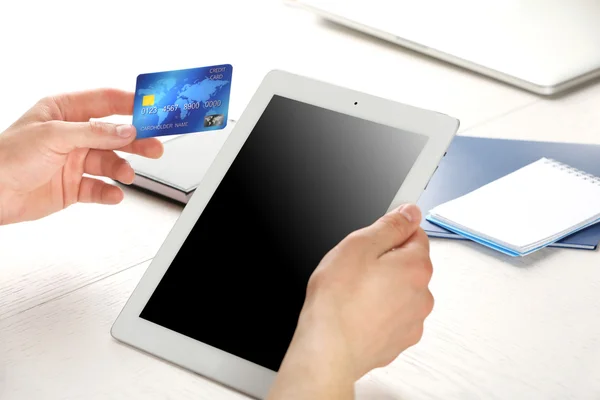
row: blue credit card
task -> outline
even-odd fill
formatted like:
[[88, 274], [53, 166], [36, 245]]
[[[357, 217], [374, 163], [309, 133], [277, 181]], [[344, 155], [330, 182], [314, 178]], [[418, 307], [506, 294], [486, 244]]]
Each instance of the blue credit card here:
[[227, 64], [206, 67], [141, 74], [137, 78], [133, 112], [133, 124], [137, 131], [137, 139], [159, 136], [175, 135], [223, 129], [227, 124], [232, 74], [232, 66]]

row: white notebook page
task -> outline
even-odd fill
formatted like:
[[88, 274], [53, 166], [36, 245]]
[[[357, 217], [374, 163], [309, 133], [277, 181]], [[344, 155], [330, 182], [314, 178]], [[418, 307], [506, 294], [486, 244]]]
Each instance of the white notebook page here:
[[544, 240], [561, 232], [567, 233], [575, 230], [582, 225], [600, 217], [600, 182], [592, 180], [569, 170], [560, 164], [548, 159], [541, 159], [502, 178], [488, 184], [464, 196], [441, 205], [431, 210], [433, 214], [468, 232], [473, 232], [498, 242], [521, 248]]

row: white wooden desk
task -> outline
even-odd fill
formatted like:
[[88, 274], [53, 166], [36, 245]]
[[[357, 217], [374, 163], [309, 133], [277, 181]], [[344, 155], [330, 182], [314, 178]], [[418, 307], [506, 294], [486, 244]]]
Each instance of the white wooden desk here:
[[[59, 92], [106, 86], [133, 90], [138, 73], [223, 63], [234, 64], [231, 115], [237, 118], [267, 71], [280, 68], [456, 116], [462, 121], [460, 134], [481, 136], [579, 142], [600, 144], [600, 84], [594, 84], [557, 99], [544, 99], [363, 35], [322, 22], [307, 13], [281, 4], [278, 0], [252, 1], [225, 1], [131, 2], [112, 0], [94, 3], [59, 0], [34, 4], [15, 1], [1, 4], [0, 132], [40, 97]], [[114, 341], [108, 333], [111, 325], [181, 212], [181, 206], [126, 188], [126, 199], [118, 206], [77, 205], [40, 221], [0, 227], [0, 398], [8, 400], [79, 399], [246, 399], [243, 395]], [[512, 259], [465, 241], [432, 240], [431, 250], [435, 271], [431, 286], [437, 302], [420, 343], [403, 354], [389, 367], [371, 372], [356, 385], [358, 399], [600, 399], [600, 254], [596, 252], [549, 248], [522, 259]]]

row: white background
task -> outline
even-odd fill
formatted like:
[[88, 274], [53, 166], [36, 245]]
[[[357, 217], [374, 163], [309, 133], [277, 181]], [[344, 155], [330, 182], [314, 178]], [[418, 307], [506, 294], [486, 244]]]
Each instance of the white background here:
[[[284, 5], [278, 1], [114, 1], [92, 2], [58, 0], [46, 2], [3, 2], [0, 6], [0, 131], [8, 126], [39, 98], [60, 92], [110, 86], [134, 91], [136, 75], [142, 73], [226, 63], [234, 65], [230, 116], [238, 117], [264, 76], [270, 69], [284, 69], [380, 96], [449, 114], [461, 119], [461, 135], [600, 143], [600, 85], [596, 83], [555, 99], [545, 99], [381, 41], [325, 23], [302, 11]], [[108, 329], [179, 215], [182, 207], [126, 188], [126, 199], [118, 206], [77, 205], [40, 221], [0, 227], [0, 399], [241, 399], [245, 396], [113, 341]], [[437, 304], [426, 324], [424, 339], [388, 367], [371, 373], [356, 385], [359, 399], [600, 399], [600, 259], [597, 252], [549, 248], [522, 259], [511, 259], [472, 243], [432, 240], [431, 252], [435, 271], [431, 286]]]

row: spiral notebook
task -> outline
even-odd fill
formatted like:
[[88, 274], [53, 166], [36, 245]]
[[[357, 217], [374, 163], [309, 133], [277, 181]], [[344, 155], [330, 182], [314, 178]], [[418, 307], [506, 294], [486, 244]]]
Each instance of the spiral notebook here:
[[426, 216], [427, 220], [461, 236], [511, 256], [523, 256], [543, 248], [567, 236], [594, 224], [600, 222], [600, 178], [594, 176], [549, 158], [542, 158], [534, 162], [463, 196], [434, 207]]
[[[543, 157], [555, 159], [600, 177], [600, 145], [577, 143], [536, 141], [467, 136], [456, 135], [429, 183], [417, 202], [424, 214], [438, 205], [462, 196], [529, 164]], [[549, 245], [552, 249], [556, 247], [583, 250], [596, 250], [600, 241], [600, 222]], [[430, 222], [423, 218], [421, 226], [429, 237], [456, 240], [469, 240]]]

